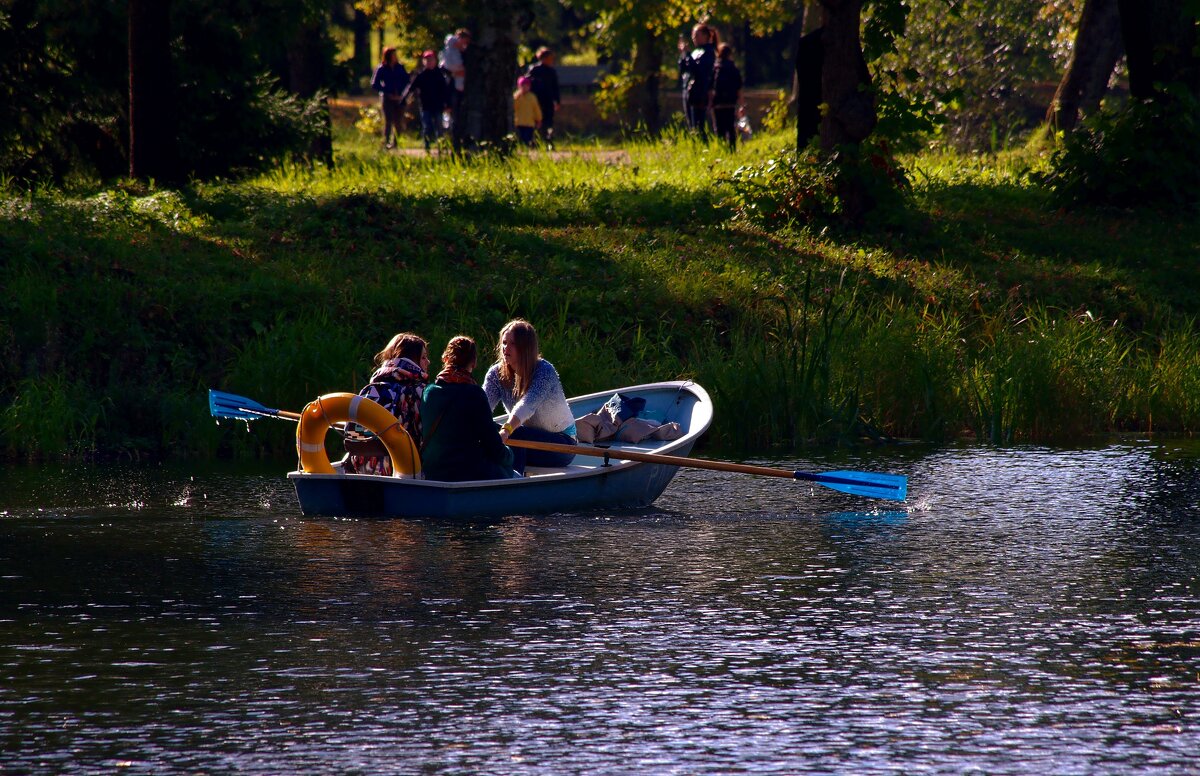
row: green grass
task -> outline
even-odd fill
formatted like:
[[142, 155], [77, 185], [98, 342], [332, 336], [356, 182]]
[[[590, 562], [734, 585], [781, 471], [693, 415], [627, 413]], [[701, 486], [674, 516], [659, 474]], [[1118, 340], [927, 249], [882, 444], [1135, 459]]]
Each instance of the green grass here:
[[1200, 334], [1197, 330], [1200, 230], [1194, 219], [1151, 212], [1055, 210], [1028, 174], [1038, 158], [919, 156], [904, 160], [915, 184], [909, 201], [881, 227], [854, 234], [816, 223], [769, 230], [734, 215], [734, 171], [779, 155], [788, 137], [760, 136], [735, 154], [677, 135], [567, 153], [434, 158], [383, 153], [375, 141], [343, 128], [333, 170], [287, 166], [244, 181], [196, 183], [178, 192], [78, 184], [73, 189], [0, 194], [0, 257], [7, 287], [0, 306], [0, 440], [10, 456], [57, 456], [74, 453], [147, 456], [288, 455], [293, 444], [288, 424], [219, 429], [207, 414], [203, 390], [214, 386], [292, 410], [324, 391], [357, 390], [369, 370], [370, 356], [398, 330], [426, 334], [436, 352], [453, 333], [472, 334], [487, 351], [504, 321], [519, 315], [534, 321], [571, 394], [660, 379], [692, 377], [710, 389], [718, 407], [713, 442], [757, 449], [872, 437], [975, 438], [997, 442], [1065, 439], [1118, 430], [1197, 431], [1200, 427]]

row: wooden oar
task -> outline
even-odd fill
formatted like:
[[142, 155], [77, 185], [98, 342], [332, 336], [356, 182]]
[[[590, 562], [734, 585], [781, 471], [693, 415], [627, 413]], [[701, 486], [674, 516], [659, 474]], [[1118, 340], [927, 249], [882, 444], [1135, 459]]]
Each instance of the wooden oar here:
[[[907, 493], [907, 479], [904, 475], [882, 474], [853, 471], [836, 471], [824, 473], [805, 472], [712, 460], [634, 451], [620, 448], [601, 448], [582, 445], [567, 445], [509, 438], [508, 446], [616, 460], [634, 461], [674, 466], [778, 477], [811, 482], [842, 492], [865, 497], [904, 501]], [[299, 413], [267, 407], [249, 398], [209, 389], [210, 412], [215, 417], [255, 420], [265, 416], [297, 421], [301, 418]]]
[[506, 443], [510, 446], [561, 453], [702, 469], [776, 477], [813, 482], [843, 492], [861, 496], [904, 501], [907, 493], [907, 479], [904, 475], [881, 474], [853, 471], [836, 471], [824, 473], [805, 472], [720, 461], [635, 451], [619, 448], [601, 448], [582, 445], [570, 445], [509, 438]]

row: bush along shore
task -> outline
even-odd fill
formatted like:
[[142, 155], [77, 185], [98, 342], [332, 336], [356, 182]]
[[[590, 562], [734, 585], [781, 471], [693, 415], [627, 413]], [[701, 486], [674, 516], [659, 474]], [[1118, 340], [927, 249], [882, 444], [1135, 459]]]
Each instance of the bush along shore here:
[[692, 378], [712, 392], [718, 412], [709, 443], [750, 450], [862, 440], [974, 438], [995, 443], [1063, 441], [1114, 431], [1200, 431], [1199, 220], [1188, 214], [1129, 211], [1059, 211], [1035, 182], [1036, 156], [962, 157], [918, 156], [903, 160], [913, 188], [875, 227], [851, 233], [799, 213], [820, 194], [820, 174], [787, 162], [787, 136], [761, 137], [735, 153], [675, 136], [609, 151], [441, 159], [383, 153], [346, 136], [333, 169], [290, 167], [238, 182], [195, 183], [180, 190], [79, 184], [69, 189], [0, 192], [0, 252], [5, 290], [0, 299], [0, 441], [8, 458], [286, 456], [294, 452], [291, 426], [270, 420], [251, 434], [209, 418], [205, 392], [211, 386], [297, 411], [322, 392], [357, 390], [371, 370], [370, 359], [395, 331], [414, 330], [428, 337], [435, 357], [448, 336], [465, 332], [491, 348], [500, 325], [515, 315], [532, 320], [572, 395], [661, 379]]

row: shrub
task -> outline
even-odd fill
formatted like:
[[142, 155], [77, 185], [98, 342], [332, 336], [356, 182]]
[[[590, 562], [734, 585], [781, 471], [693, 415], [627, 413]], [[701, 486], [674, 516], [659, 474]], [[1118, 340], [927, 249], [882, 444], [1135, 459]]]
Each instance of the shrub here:
[[1084, 122], [1081, 128], [1066, 137], [1061, 148], [1051, 157], [1051, 172], [1043, 179], [1063, 204], [1093, 203], [1125, 207], [1152, 204], [1179, 206], [1194, 205], [1200, 201], [1200, 159], [1195, 152], [1196, 139], [1200, 136], [1200, 101], [1185, 90], [1178, 90], [1152, 101], [1133, 101], [1117, 112], [1102, 112]]

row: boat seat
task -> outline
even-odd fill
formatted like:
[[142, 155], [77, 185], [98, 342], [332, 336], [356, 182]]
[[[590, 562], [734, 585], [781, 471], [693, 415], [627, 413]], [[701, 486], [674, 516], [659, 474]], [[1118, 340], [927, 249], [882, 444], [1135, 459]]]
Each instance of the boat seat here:
[[[540, 476], [560, 474], [567, 474], [591, 471], [596, 467], [577, 464], [571, 464], [564, 467], [540, 467], [530, 466], [526, 467], [526, 474], [529, 476]], [[595, 459], [598, 464], [600, 459]]]

